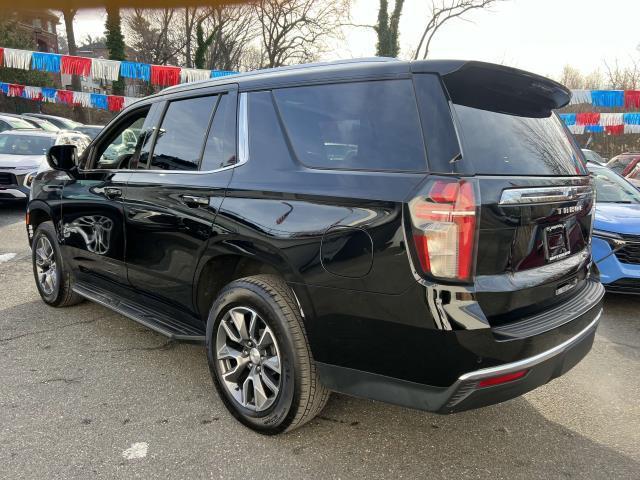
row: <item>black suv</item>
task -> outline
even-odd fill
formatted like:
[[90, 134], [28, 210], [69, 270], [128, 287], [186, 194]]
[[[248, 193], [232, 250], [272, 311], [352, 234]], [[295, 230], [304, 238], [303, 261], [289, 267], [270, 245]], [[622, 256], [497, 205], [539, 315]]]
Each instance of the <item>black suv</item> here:
[[[205, 342], [212, 379], [229, 411], [244, 424], [265, 434], [295, 429], [318, 414], [332, 390], [444, 414], [507, 400], [548, 382], [576, 365], [591, 348], [602, 307], [603, 287], [591, 272], [590, 237], [594, 207], [593, 189], [581, 153], [553, 111], [569, 102], [570, 91], [551, 80], [504, 66], [462, 61], [401, 61], [376, 59], [322, 64], [262, 71], [174, 87], [135, 103], [117, 116], [76, 160], [73, 146], [54, 146], [47, 155], [53, 170], [41, 173], [34, 182], [27, 220], [36, 284], [46, 304], [66, 307], [86, 297], [176, 340]], [[136, 142], [121, 143], [124, 130], [135, 132]]]

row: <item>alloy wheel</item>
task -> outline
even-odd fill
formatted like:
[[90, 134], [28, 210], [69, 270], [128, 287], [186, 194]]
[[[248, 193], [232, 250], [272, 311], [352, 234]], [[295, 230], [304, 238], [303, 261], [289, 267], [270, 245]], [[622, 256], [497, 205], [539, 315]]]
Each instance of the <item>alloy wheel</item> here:
[[216, 359], [222, 382], [232, 398], [243, 407], [259, 413], [269, 408], [276, 400], [281, 387], [281, 359], [278, 345], [272, 330], [255, 310], [245, 307], [233, 307], [225, 314], [218, 327], [216, 335]]
[[35, 250], [35, 258], [38, 283], [42, 291], [48, 296], [56, 292], [58, 284], [58, 277], [54, 250], [49, 238], [43, 235], [38, 238]]

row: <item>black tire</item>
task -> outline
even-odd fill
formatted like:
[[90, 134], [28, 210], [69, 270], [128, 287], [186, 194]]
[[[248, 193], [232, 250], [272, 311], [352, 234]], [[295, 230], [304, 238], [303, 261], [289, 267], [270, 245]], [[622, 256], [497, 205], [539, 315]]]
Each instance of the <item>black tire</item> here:
[[[309, 345], [299, 307], [293, 292], [282, 279], [274, 275], [259, 275], [240, 279], [232, 282], [221, 291], [210, 311], [207, 325], [206, 346], [209, 367], [216, 388], [225, 405], [232, 415], [246, 426], [262, 434], [271, 435], [289, 431], [299, 427], [315, 417], [327, 403], [330, 392], [320, 383]], [[247, 409], [234, 398], [223, 383], [219, 363], [216, 358], [216, 337], [220, 323], [228, 311], [236, 307], [246, 307], [255, 311], [272, 331], [279, 347], [281, 371], [280, 380], [280, 389], [271, 406], [261, 413]]]
[[[74, 305], [83, 301], [84, 298], [72, 291], [72, 277], [70, 272], [65, 268], [57, 238], [55, 229], [51, 221], [47, 221], [40, 224], [35, 231], [32, 243], [32, 264], [35, 282], [41, 297], [44, 302], [49, 305], [55, 307], [65, 307]], [[57, 283], [55, 288], [50, 292], [45, 291], [39, 280], [36, 262], [36, 251], [40, 238], [44, 236], [48, 240], [53, 250], [53, 257], [55, 260], [55, 272], [57, 276]]]

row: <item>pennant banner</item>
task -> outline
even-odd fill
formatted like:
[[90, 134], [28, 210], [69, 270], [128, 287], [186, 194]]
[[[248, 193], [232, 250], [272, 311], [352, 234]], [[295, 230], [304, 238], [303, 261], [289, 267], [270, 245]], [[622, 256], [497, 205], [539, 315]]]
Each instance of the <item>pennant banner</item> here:
[[589, 104], [595, 107], [603, 107], [616, 108], [635, 109], [640, 108], [640, 90], [572, 90], [572, 96], [570, 101], [570, 105], [585, 104]]
[[72, 75], [76, 75], [96, 80], [117, 81], [120, 77], [141, 80], [159, 86], [168, 86], [211, 78], [217, 78], [238, 73], [230, 71], [194, 69], [163, 65], [154, 65], [143, 63], [102, 59], [23, 50], [0, 47], [0, 66], [25, 70], [35, 70]]
[[580, 113], [563, 113], [558, 115], [573, 134], [593, 133], [605, 133], [609, 135], [621, 135], [625, 133], [640, 133], [640, 112], [618, 113], [584, 112]]
[[35, 101], [64, 104], [69, 105], [77, 105], [117, 112], [139, 99], [131, 97], [125, 97], [117, 95], [107, 95], [84, 92], [77, 92], [47, 87], [38, 87], [15, 84], [4, 83], [0, 82], [0, 93], [10, 97], [19, 97]]

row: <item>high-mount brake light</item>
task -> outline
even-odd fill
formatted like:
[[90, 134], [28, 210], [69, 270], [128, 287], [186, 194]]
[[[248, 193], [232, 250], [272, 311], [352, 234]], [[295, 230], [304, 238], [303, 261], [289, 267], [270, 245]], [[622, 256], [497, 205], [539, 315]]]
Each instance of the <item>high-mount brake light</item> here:
[[476, 201], [473, 184], [465, 180], [443, 180], [434, 180], [427, 194], [414, 198], [409, 204], [410, 213], [414, 229], [413, 237], [417, 253], [422, 269], [435, 277], [465, 281], [471, 277], [473, 264], [476, 223]]

